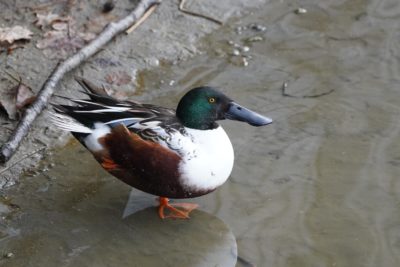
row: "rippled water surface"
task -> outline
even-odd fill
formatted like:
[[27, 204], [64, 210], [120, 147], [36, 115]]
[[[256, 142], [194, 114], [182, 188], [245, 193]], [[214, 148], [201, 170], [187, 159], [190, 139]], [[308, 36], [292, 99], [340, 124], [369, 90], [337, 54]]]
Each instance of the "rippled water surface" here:
[[[156, 71], [145, 73], [143, 93], [135, 96], [138, 100], [173, 107], [187, 88], [205, 84], [217, 86], [238, 102], [273, 118], [275, 123], [261, 129], [234, 122], [222, 122], [235, 147], [235, 166], [230, 180], [214, 193], [194, 200], [201, 206], [188, 221], [160, 221], [153, 206], [154, 198], [134, 190], [104, 172], [85, 150], [76, 141], [48, 156], [40, 169], [47, 169], [37, 175], [27, 175], [21, 184], [4, 193], [0, 212], [7, 214], [1, 221], [0, 252], [14, 254], [0, 261], [3, 266], [236, 266], [400, 266], [400, 91], [399, 87], [400, 1], [328, 0], [317, 1], [267, 1], [264, 7], [229, 23], [203, 41], [205, 53], [181, 64], [162, 67]], [[250, 26], [253, 22], [266, 27], [265, 32]], [[293, 13], [300, 6], [309, 11], [304, 14]], [[285, 81], [288, 85], [283, 93], [282, 87]]]

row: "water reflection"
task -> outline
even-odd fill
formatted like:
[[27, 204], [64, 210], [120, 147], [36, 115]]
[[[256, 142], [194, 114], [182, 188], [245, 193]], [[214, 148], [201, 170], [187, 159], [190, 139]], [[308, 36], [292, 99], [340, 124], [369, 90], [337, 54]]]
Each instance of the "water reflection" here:
[[139, 247], [137, 258], [143, 258], [142, 254], [154, 257], [150, 262], [147, 256], [142, 266], [148, 266], [149, 262], [160, 263], [161, 258], [165, 264], [172, 266], [179, 262], [181, 266], [235, 266], [237, 255], [237, 247], [236, 240], [228, 225], [215, 216], [201, 210], [197, 210], [191, 214], [191, 220], [165, 220], [155, 219], [155, 207], [149, 207], [145, 209], [140, 209], [146, 206], [152, 206], [154, 203], [154, 197], [147, 195], [136, 190], [132, 190], [128, 201], [124, 211], [124, 223], [128, 225], [130, 229], [137, 229], [143, 237], [138, 239], [137, 233], [131, 237], [137, 239], [133, 242], [129, 242], [134, 248]]

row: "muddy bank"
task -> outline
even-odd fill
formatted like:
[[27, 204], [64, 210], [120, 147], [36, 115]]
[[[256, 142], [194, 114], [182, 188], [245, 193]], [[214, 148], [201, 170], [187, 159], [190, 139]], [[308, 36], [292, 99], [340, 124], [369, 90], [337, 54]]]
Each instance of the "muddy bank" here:
[[[207, 20], [186, 15], [178, 11], [178, 4], [173, 1], [164, 1], [157, 10], [140, 28], [130, 35], [119, 36], [94, 57], [64, 78], [59, 86], [57, 94], [70, 97], [76, 97], [80, 96], [78, 84], [73, 80], [73, 76], [83, 76], [99, 84], [109, 87], [116, 96], [123, 97], [145, 97], [150, 94], [153, 88], [143, 84], [143, 76], [146, 71], [168, 64], [176, 64], [204, 51], [199, 44], [202, 37], [211, 32], [221, 27]], [[62, 2], [32, 1], [28, 2], [20, 0], [12, 3], [8, 1], [0, 1], [0, 25], [10, 27], [16, 25], [21, 25], [34, 32], [31, 41], [16, 49], [9, 56], [4, 49], [0, 56], [0, 63], [3, 71], [0, 76], [0, 96], [4, 96], [10, 88], [17, 83], [4, 72], [9, 72], [15, 77], [21, 77], [25, 83], [31, 87], [33, 91], [37, 92], [59, 60], [59, 58], [53, 58], [53, 53], [37, 47], [38, 42], [42, 41], [45, 31], [36, 25], [38, 18], [37, 14], [44, 14], [55, 13], [73, 17], [78, 30], [91, 33], [101, 30], [101, 26], [106, 21], [122, 17], [135, 7], [136, 1], [118, 1], [112, 11], [108, 14], [102, 13], [104, 1], [68, 1]], [[32, 169], [47, 150], [56, 144], [64, 143], [68, 134], [60, 132], [48, 124], [48, 115], [45, 111], [42, 116], [37, 120], [29, 134], [13, 158], [3, 167], [14, 166], [0, 174], [0, 188], [14, 184], [23, 170]], [[265, 1], [244, 2], [236, 0], [228, 1], [190, 1], [186, 4], [186, 8], [215, 17], [225, 22], [233, 18], [242, 16]], [[5, 141], [16, 124], [17, 120], [9, 120], [6, 114], [2, 113], [0, 117], [0, 144]], [[164, 81], [175, 87], [173, 79]], [[21, 161], [25, 156], [38, 150], [38, 152]]]

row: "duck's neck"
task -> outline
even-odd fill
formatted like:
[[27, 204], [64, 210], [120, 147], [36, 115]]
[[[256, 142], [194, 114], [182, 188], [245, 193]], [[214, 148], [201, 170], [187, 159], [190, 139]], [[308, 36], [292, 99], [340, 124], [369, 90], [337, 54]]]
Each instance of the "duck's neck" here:
[[179, 110], [177, 110], [176, 115], [177, 117], [185, 127], [193, 129], [202, 130], [209, 130], [218, 128], [219, 125], [214, 121], [209, 118], [205, 117], [201, 114], [194, 112], [179, 112]]

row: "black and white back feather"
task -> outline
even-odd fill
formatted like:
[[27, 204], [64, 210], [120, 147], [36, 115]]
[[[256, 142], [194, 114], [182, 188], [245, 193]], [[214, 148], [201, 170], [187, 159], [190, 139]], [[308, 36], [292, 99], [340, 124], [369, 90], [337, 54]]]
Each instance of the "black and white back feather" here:
[[131, 131], [137, 134], [146, 140], [159, 141], [165, 141], [173, 133], [178, 131], [182, 133], [185, 131], [183, 126], [176, 117], [174, 109], [166, 108], [148, 104], [143, 104], [131, 101], [120, 101], [111, 97], [94, 93], [92, 89], [88, 87], [84, 80], [77, 80], [82, 86], [91, 92], [84, 92], [90, 99], [69, 99], [75, 105], [53, 105], [56, 112], [52, 114], [52, 120], [55, 125], [61, 129], [71, 132], [80, 140], [93, 132], [99, 123], [112, 128], [119, 124], [123, 124]]

